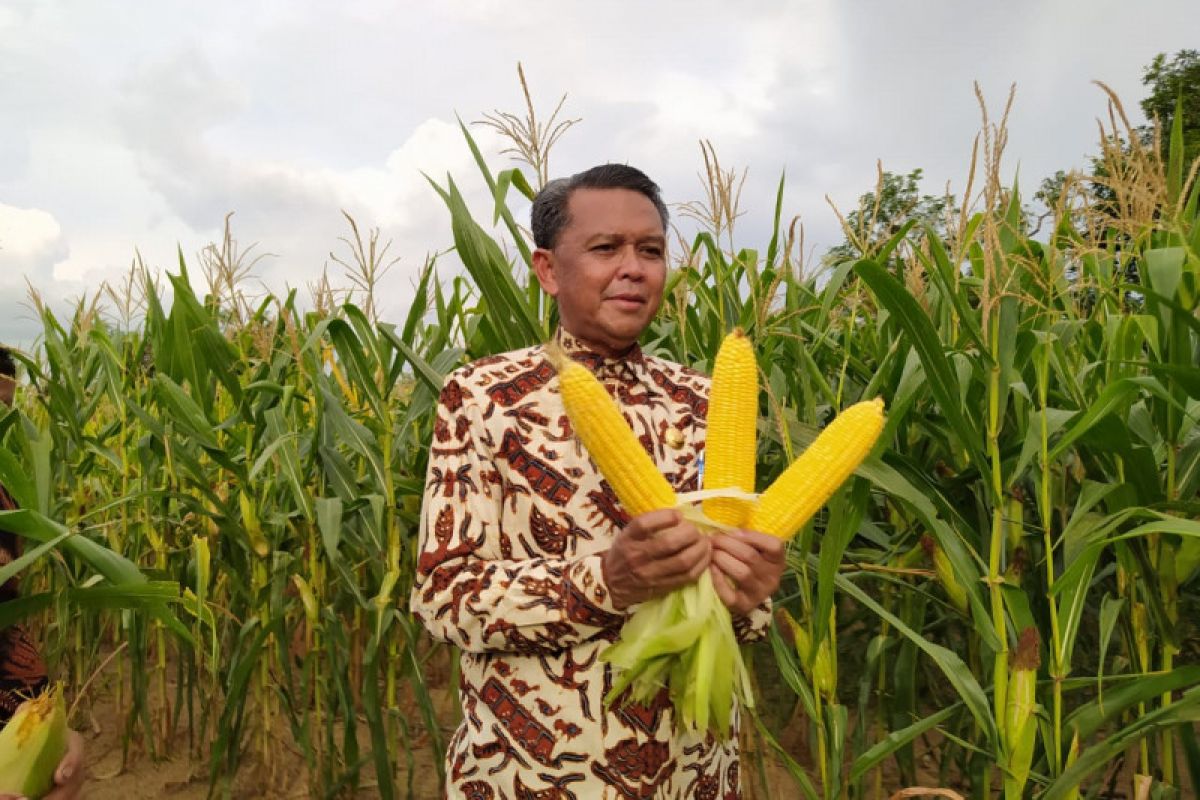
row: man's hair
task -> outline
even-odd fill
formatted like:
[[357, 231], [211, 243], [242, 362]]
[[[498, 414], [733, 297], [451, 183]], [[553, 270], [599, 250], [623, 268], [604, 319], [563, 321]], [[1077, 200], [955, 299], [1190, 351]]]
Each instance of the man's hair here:
[[571, 194], [578, 189], [625, 189], [640, 193], [652, 202], [659, 214], [665, 233], [669, 217], [667, 208], [661, 198], [659, 186], [644, 173], [631, 166], [619, 164], [606, 164], [591, 168], [567, 178], [556, 179], [547, 183], [538, 194], [533, 203], [531, 213], [531, 225], [536, 247], [546, 249], [554, 247], [562, 230], [569, 224], [568, 202]]
[[0, 344], [0, 376], [4, 376], [15, 379], [16, 375], [16, 365], [11, 353], [10, 349]]

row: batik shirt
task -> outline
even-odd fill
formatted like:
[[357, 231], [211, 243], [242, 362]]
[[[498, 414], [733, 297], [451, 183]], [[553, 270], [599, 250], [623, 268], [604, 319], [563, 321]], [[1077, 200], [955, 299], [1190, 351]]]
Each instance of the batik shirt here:
[[[41, 690], [46, 681], [46, 671], [24, 628], [18, 624], [0, 629], [0, 726], [7, 722], [21, 702]], [[0, 568], [12, 562], [18, 552], [16, 537], [12, 533], [0, 530]], [[0, 604], [17, 598], [17, 583], [15, 578], [0, 586]], [[0, 485], [0, 510], [12, 510], [17, 507], [5, 490]]]
[[[410, 607], [432, 634], [461, 648], [460, 694], [464, 719], [449, 743], [447, 778], [449, 797], [484, 798], [738, 798], [737, 733], [725, 744], [699, 734], [674, 732], [671, 705], [664, 689], [653, 702], [606, 709], [602, 701], [614, 677], [598, 656], [616, 638], [628, 612], [615, 609], [601, 570], [602, 554], [629, 518], [575, 437], [561, 401], [558, 379], [541, 346], [480, 360], [447, 376], [440, 396], [423, 507], [419, 558]], [[642, 353], [638, 347], [617, 360], [596, 355], [566, 333], [557, 335], [566, 352], [589, 367], [617, 401], [638, 438], [677, 491], [698, 489], [698, 461], [703, 450], [709, 380], [699, 373]], [[762, 637], [770, 620], [766, 605], [734, 623], [741, 641]]]

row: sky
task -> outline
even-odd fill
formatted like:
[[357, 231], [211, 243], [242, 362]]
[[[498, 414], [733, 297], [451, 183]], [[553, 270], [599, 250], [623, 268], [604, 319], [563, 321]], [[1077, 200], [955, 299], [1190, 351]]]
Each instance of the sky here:
[[[724, 166], [747, 170], [737, 245], [765, 247], [778, 180], [786, 173], [785, 212], [803, 223], [808, 250], [818, 255], [841, 239], [827, 196], [844, 210], [874, 186], [877, 161], [894, 173], [923, 168], [928, 194], [962, 187], [980, 117], [972, 83], [978, 81], [994, 115], [1000, 115], [1010, 84], [1017, 84], [1004, 171], [1029, 188], [1056, 170], [1085, 166], [1107, 106], [1095, 79], [1114, 88], [1138, 122], [1142, 70], [1157, 53], [1200, 47], [1200, 2], [1180, 0], [1097, 0], [950, 0], [662, 1], [481, 0], [312, 2], [293, 0], [128, 3], [99, 0], [0, 0], [0, 341], [29, 346], [38, 333], [26, 292], [32, 286], [57, 310], [124, 278], [136, 254], [152, 269], [177, 269], [180, 252], [197, 280], [201, 249], [220, 238], [227, 213], [238, 246], [256, 256], [252, 289], [301, 292], [327, 269], [334, 285], [348, 285], [337, 259], [348, 259], [346, 210], [364, 230], [376, 227], [398, 260], [379, 288], [381, 317], [399, 321], [408, 309], [414, 277], [428, 256], [452, 245], [447, 212], [423, 175], [455, 178], [482, 224], [490, 225], [490, 202], [455, 118], [475, 122], [487, 112], [523, 110], [516, 63], [524, 66], [537, 109], [547, 115], [564, 93], [563, 117], [579, 118], [551, 154], [551, 173], [561, 177], [603, 162], [629, 162], [653, 176], [670, 204], [702, 198], [700, 139], [710, 140]], [[471, 127], [494, 171], [513, 166], [498, 135], [486, 127]], [[519, 220], [528, 220], [528, 203], [512, 203]]]

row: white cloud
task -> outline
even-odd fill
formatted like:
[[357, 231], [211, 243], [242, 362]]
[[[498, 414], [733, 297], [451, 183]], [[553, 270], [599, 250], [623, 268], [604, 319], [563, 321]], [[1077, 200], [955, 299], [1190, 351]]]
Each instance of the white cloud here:
[[[139, 6], [134, 26], [127, 5], [107, 0], [11, 0], [0, 5], [0, 106], [7, 110], [0, 145], [0, 196], [7, 216], [21, 212], [19, 229], [0, 238], [0, 283], [31, 281], [59, 295], [116, 276], [139, 248], [150, 264], [173, 268], [177, 243], [190, 261], [204, 243], [218, 238], [224, 214], [232, 210], [235, 236], [275, 255], [257, 269], [271, 288], [302, 285], [318, 273], [347, 230], [339, 209], [351, 212], [364, 230], [378, 225], [402, 261], [388, 282], [388, 302], [402, 314], [409, 280], [428, 254], [451, 244], [447, 214], [421, 172], [440, 180], [452, 173], [484, 224], [492, 207], [453, 115], [471, 121], [492, 108], [521, 109], [514, 65], [522, 60], [540, 112], [547, 113], [563, 91], [570, 93], [563, 115], [584, 118], [555, 151], [551, 167], [558, 175], [614, 159], [646, 168], [674, 203], [697, 197], [700, 138], [712, 139], [724, 166], [750, 166], [740, 233], [748, 245], [766, 236], [779, 172], [787, 169], [786, 213], [800, 212], [818, 251], [838, 238], [837, 223], [822, 199], [827, 192], [845, 206], [873, 185], [876, 157], [895, 172], [925, 167], [930, 192], [961, 176], [978, 119], [970, 82], [979, 77], [995, 109], [1010, 81], [1020, 82], [1009, 153], [1027, 187], [1056, 167], [1077, 164], [1095, 147], [1093, 118], [1103, 113], [1103, 98], [1088, 82], [1098, 77], [1114, 84], [1135, 114], [1141, 67], [1157, 52], [1184, 48], [1200, 19], [1194, 0], [1147, 0], [1140, 14], [1173, 23], [1139, 37], [1113, 0], [1083, 16], [1068, 0], [1024, 1], [965, 14], [954, 0], [931, 0], [917, 13], [905, 4], [819, 0], [729, 4], [711, 0], [582, 4], [454, 0], [432, 5], [353, 0], [340, 4], [171, 0]], [[472, 127], [494, 170], [511, 165], [493, 132]], [[1064, 29], [1078, 42], [1121, 42], [1120, 48], [1063, 45]]]
[[22, 276], [51, 267], [66, 257], [68, 250], [60, 225], [53, 215], [43, 210], [34, 208], [22, 208], [0, 204], [0, 285], [20, 285]]

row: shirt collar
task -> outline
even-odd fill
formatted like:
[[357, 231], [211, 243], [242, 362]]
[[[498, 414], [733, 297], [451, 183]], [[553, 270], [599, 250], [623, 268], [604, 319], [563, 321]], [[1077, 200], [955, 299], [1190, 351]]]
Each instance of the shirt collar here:
[[559, 326], [555, 334], [556, 342], [568, 356], [588, 367], [599, 380], [612, 379], [628, 383], [637, 383], [645, 364], [645, 358], [640, 346], [636, 343], [622, 355], [610, 357], [599, 353], [584, 341]]

